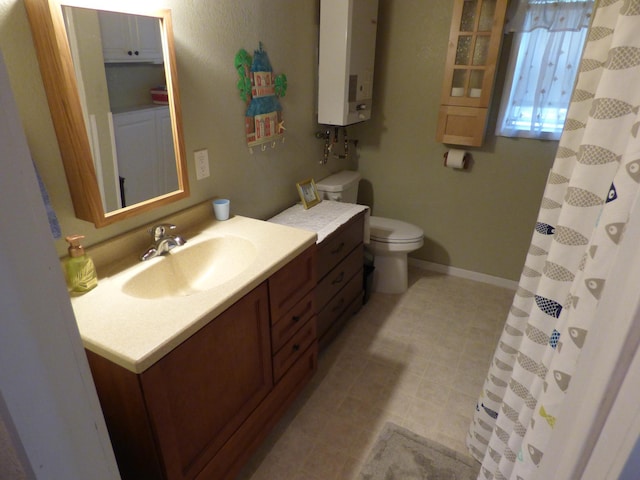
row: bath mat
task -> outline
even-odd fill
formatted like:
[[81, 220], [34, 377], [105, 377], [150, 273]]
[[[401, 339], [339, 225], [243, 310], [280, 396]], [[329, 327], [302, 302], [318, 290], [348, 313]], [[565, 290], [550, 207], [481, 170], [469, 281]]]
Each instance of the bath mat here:
[[420, 436], [391, 422], [387, 422], [376, 442], [360, 474], [360, 480], [475, 480], [479, 474], [480, 464], [470, 457], [459, 453], [438, 443]]

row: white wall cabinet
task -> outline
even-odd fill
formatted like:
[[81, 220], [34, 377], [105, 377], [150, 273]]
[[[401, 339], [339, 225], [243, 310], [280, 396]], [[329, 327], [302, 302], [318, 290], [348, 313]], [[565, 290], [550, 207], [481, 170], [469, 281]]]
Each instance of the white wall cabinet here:
[[99, 18], [103, 47], [104, 63], [133, 62], [140, 62], [163, 63], [163, 58], [159, 19], [150, 17], [112, 12], [100, 11]]
[[178, 185], [174, 146], [169, 109], [168, 107], [152, 107], [144, 109], [113, 114], [114, 131], [116, 142], [117, 161], [119, 177], [124, 178], [124, 198], [127, 206], [135, 204], [178, 189]]

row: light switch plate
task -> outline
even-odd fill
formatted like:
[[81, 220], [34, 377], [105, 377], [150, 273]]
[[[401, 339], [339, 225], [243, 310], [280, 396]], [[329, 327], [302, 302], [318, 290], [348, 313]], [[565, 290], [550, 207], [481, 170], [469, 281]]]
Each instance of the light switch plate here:
[[208, 153], [208, 149], [201, 149], [203, 150], [194, 151], [195, 164], [196, 168], [196, 174], [197, 180], [201, 180], [210, 176]]

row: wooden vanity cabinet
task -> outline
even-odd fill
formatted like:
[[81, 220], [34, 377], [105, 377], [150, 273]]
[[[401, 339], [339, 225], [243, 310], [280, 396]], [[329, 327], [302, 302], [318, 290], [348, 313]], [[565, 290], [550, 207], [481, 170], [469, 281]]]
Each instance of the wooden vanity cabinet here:
[[282, 269], [272, 276], [269, 282], [271, 305], [272, 337], [273, 369], [274, 382], [278, 382], [289, 368], [294, 364], [307, 348], [317, 341], [315, 289], [317, 278], [317, 264], [316, 249], [312, 248], [296, 258], [286, 267]]
[[316, 294], [318, 314], [318, 334], [320, 348], [325, 347], [336, 335], [344, 323], [362, 306], [363, 294], [363, 252], [364, 226], [365, 212], [361, 212], [322, 241], [318, 246], [318, 284], [316, 288]]
[[[315, 244], [241, 299], [141, 374], [135, 374], [87, 350], [88, 358], [120, 470], [123, 479], [233, 479], [317, 369], [317, 346], [314, 298], [316, 249]], [[280, 329], [288, 320], [300, 313], [299, 328]], [[278, 327], [278, 350], [272, 349], [272, 331]], [[280, 312], [279, 318], [272, 317], [272, 311]]]
[[247, 418], [272, 388], [271, 361], [267, 285], [263, 283], [142, 374], [140, 379], [146, 403], [168, 478], [193, 478], [206, 464]]

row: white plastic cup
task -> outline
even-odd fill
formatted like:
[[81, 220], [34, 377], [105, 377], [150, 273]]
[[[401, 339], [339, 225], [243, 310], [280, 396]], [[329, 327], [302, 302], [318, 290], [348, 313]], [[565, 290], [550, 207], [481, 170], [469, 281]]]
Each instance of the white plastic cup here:
[[212, 202], [215, 216], [217, 220], [222, 221], [229, 219], [230, 209], [230, 199], [217, 199]]

